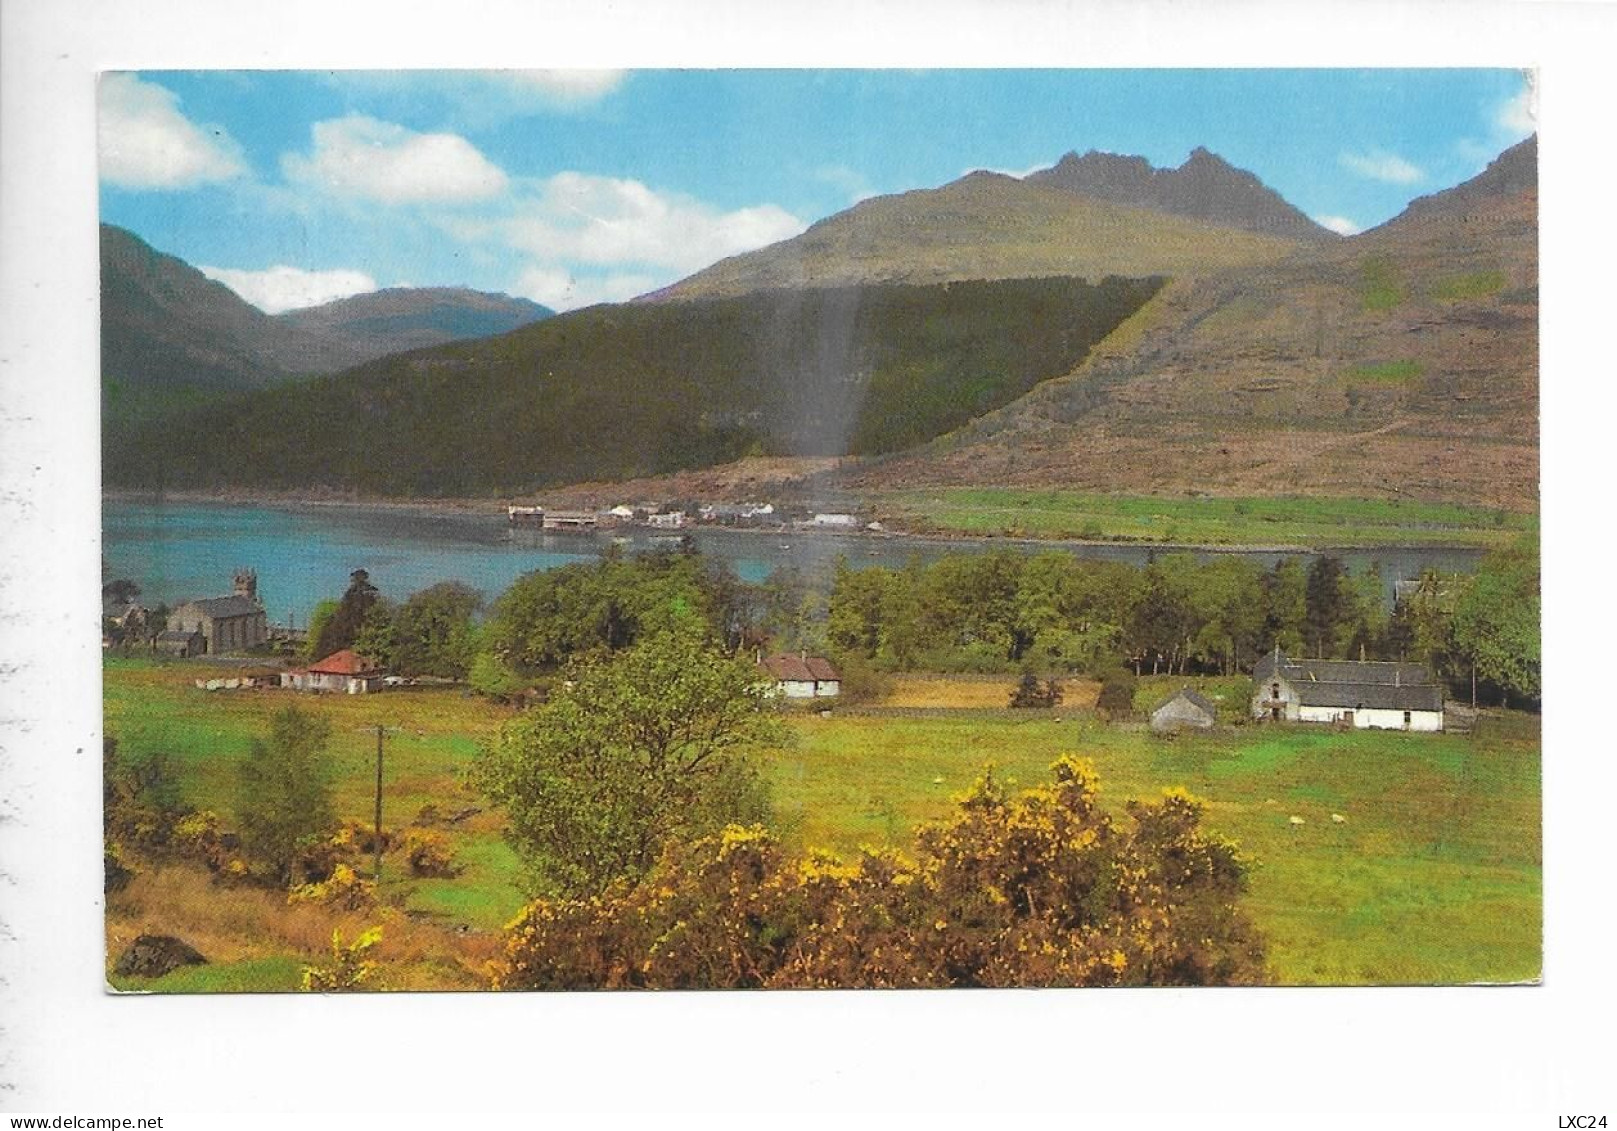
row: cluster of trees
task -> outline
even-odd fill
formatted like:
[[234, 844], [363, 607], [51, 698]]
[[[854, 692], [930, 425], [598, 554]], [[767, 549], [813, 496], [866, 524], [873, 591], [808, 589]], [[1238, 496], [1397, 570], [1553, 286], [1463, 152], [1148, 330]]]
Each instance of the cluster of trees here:
[[832, 583], [825, 633], [830, 646], [891, 669], [1008, 671], [1023, 666], [1045, 671], [1101, 673], [1125, 663], [1139, 672], [1197, 672], [1227, 674], [1247, 667], [1276, 642], [1287, 651], [1331, 655], [1382, 652], [1387, 624], [1379, 573], [1350, 574], [1337, 558], [1320, 558], [1307, 568], [1291, 557], [1266, 570], [1245, 557], [1219, 556], [1203, 561], [1190, 554], [1164, 554], [1143, 567], [1051, 551], [1029, 556], [1008, 550], [984, 554], [959, 554], [901, 569], [839, 569]]
[[350, 647], [394, 671], [411, 676], [425, 675], [453, 679], [467, 679], [478, 648], [475, 618], [484, 603], [479, 591], [456, 581], [438, 583], [396, 604], [383, 596], [363, 569], [352, 572], [349, 586], [340, 600], [320, 602], [311, 617], [307, 641], [307, 656], [313, 660]]
[[1538, 546], [1524, 541], [1489, 554], [1472, 575], [1425, 572], [1408, 596], [1388, 611], [1379, 570], [1350, 571], [1337, 557], [1321, 556], [1308, 565], [1288, 557], [1267, 570], [1244, 556], [1163, 555], [1143, 567], [1049, 552], [1028, 556], [1011, 551], [953, 555], [900, 569], [839, 567], [831, 583], [823, 630], [825, 643], [837, 653], [888, 670], [1083, 672], [1103, 678], [1125, 668], [1137, 674], [1230, 674], [1243, 671], [1275, 645], [1293, 656], [1421, 660], [1458, 689], [1476, 676], [1485, 696], [1531, 705], [1540, 695]]
[[862, 673], [920, 670], [1089, 675], [1117, 682], [1122, 674], [1235, 674], [1274, 647], [1304, 656], [1421, 660], [1463, 693], [1475, 678], [1482, 699], [1532, 705], [1539, 699], [1539, 579], [1537, 542], [1523, 541], [1487, 555], [1473, 575], [1427, 571], [1390, 611], [1384, 599], [1384, 580], [1375, 567], [1353, 573], [1336, 557], [1284, 558], [1268, 569], [1244, 556], [1162, 555], [1143, 567], [1051, 551], [1030, 555], [1009, 551], [949, 554], [929, 564], [855, 569], [841, 562], [828, 578], [781, 570], [761, 584], [743, 583], [727, 565], [704, 559], [690, 547], [630, 557], [611, 551], [598, 562], [529, 573], [484, 610], [479, 593], [457, 582], [438, 584], [395, 606], [358, 570], [342, 600], [323, 603], [311, 624], [312, 656], [351, 646], [402, 674], [467, 679], [485, 694], [510, 695], [549, 681], [576, 659], [619, 651], [686, 618], [696, 618], [726, 653], [768, 646], [829, 651], [841, 664], [855, 692]]
[[1098, 805], [1096, 776], [1088, 764], [1065, 758], [1053, 765], [1054, 783], [1011, 796], [988, 774], [961, 801], [953, 819], [918, 830], [912, 859], [890, 851], [867, 851], [850, 864], [818, 852], [791, 855], [763, 827], [731, 825], [711, 836], [671, 843], [644, 879], [622, 878], [592, 897], [536, 900], [513, 922], [495, 985], [519, 989], [914, 987], [1255, 984], [1264, 977], [1264, 944], [1237, 904], [1246, 871], [1233, 846], [1201, 829], [1202, 805], [1182, 791], [1168, 791], [1158, 802], [1129, 804], [1127, 822], [1114, 820]]

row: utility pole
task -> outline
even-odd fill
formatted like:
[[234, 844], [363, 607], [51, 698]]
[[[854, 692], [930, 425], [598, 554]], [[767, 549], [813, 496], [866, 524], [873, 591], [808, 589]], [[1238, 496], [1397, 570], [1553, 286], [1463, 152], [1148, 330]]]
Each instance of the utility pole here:
[[376, 766], [374, 828], [374, 863], [373, 878], [380, 885], [383, 850], [382, 833], [382, 791], [383, 769], [383, 743], [384, 727], [380, 724], [376, 724]]

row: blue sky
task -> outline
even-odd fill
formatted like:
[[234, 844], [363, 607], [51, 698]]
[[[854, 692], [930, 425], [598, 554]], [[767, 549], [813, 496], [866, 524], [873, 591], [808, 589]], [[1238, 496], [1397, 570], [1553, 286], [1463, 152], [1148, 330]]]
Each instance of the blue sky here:
[[1020, 174], [1088, 149], [1143, 155], [1159, 166], [1176, 166], [1199, 144], [1244, 167], [1320, 222], [1349, 233], [1385, 222], [1415, 197], [1458, 184], [1532, 129], [1528, 78], [1512, 70], [1434, 70], [440, 71], [344, 72], [245, 71], [112, 73], [102, 76], [100, 97], [101, 217], [202, 268], [271, 312], [389, 285], [458, 285], [522, 295], [559, 309], [623, 299], [672, 282], [717, 259], [783, 239], [869, 195], [938, 186], [978, 167]]

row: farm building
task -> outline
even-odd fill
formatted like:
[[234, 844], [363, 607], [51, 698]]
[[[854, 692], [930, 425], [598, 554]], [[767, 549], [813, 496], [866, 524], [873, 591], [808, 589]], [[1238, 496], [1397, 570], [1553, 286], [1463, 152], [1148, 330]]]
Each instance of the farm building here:
[[841, 676], [826, 658], [806, 655], [777, 654], [760, 660], [761, 665], [775, 682], [774, 693], [795, 699], [835, 697], [840, 694]]
[[305, 669], [294, 669], [280, 673], [280, 686], [294, 690], [339, 692], [349, 694], [361, 694], [379, 690], [384, 684], [385, 673], [373, 661], [349, 649], [344, 649], [324, 658]]
[[1210, 701], [1194, 690], [1185, 687], [1153, 711], [1150, 720], [1151, 729], [1158, 733], [1169, 733], [1185, 729], [1204, 729], [1212, 727], [1216, 720], [1216, 708]]
[[1337, 723], [1361, 728], [1441, 731], [1444, 727], [1443, 691], [1423, 665], [1414, 663], [1335, 660], [1293, 660], [1276, 650], [1255, 666], [1253, 676], [1256, 688], [1252, 702], [1252, 716], [1259, 720]]
[[234, 591], [231, 596], [188, 601], [178, 605], [168, 616], [168, 628], [173, 631], [201, 633], [206, 653], [217, 654], [244, 651], [265, 643], [268, 637], [267, 618], [263, 602], [258, 598], [256, 572], [242, 569], [234, 576]]

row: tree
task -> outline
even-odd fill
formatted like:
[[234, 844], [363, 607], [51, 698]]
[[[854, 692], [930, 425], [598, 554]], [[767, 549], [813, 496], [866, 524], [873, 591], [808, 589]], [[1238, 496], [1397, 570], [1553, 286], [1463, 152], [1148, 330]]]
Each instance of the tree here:
[[730, 826], [697, 842], [672, 842], [645, 883], [616, 883], [596, 899], [536, 900], [514, 922], [494, 978], [499, 988], [958, 987], [1254, 984], [1265, 978], [1263, 941], [1238, 905], [1246, 870], [1233, 845], [1201, 829], [1202, 805], [1183, 791], [1169, 790], [1156, 802], [1130, 802], [1126, 821], [1112, 818], [1099, 803], [1096, 776], [1088, 763], [1064, 757], [1052, 765], [1053, 783], [1010, 796], [986, 773], [947, 821], [917, 831], [913, 862], [893, 852], [867, 850], [851, 863], [817, 851], [793, 857], [763, 828]]
[[130, 579], [122, 578], [116, 578], [103, 585], [102, 594], [104, 598], [120, 604], [130, 604], [141, 594], [140, 586]]
[[437, 584], [410, 596], [394, 615], [394, 653], [391, 666], [401, 674], [463, 679], [467, 677], [475, 654], [476, 636], [473, 619], [482, 604], [482, 594], [469, 586], [454, 581]]
[[524, 574], [496, 601], [482, 644], [502, 665], [528, 679], [554, 672], [577, 659], [627, 648], [644, 635], [666, 629], [690, 615], [713, 625], [709, 596], [704, 587], [702, 559], [681, 553], [648, 553], [628, 560], [613, 556], [592, 564], [576, 564]]
[[317, 659], [340, 650], [353, 647], [364, 625], [367, 615], [378, 600], [380, 595], [376, 587], [370, 583], [368, 572], [362, 568], [351, 572], [349, 586], [335, 608], [315, 632], [312, 620], [310, 638], [314, 643], [313, 651]]
[[1353, 609], [1348, 573], [1340, 559], [1327, 555], [1315, 560], [1308, 569], [1305, 592], [1305, 641], [1308, 649], [1316, 658], [1337, 654], [1342, 643], [1338, 638], [1341, 629], [1352, 621]]
[[1535, 703], [1541, 697], [1540, 570], [1537, 538], [1531, 537], [1485, 556], [1458, 601], [1453, 618], [1453, 635], [1457, 651], [1474, 665], [1477, 678], [1492, 686], [1503, 700], [1513, 697]]
[[356, 652], [384, 668], [393, 668], [397, 646], [396, 610], [392, 603], [379, 597], [368, 609], [351, 645]]
[[487, 793], [508, 812], [508, 837], [529, 868], [539, 890], [572, 895], [596, 893], [616, 878], [642, 876], [670, 840], [710, 832], [733, 820], [755, 820], [768, 809], [761, 782], [747, 759], [748, 752], [780, 736], [778, 721], [766, 706], [766, 691], [752, 664], [718, 654], [699, 624], [688, 622], [648, 637], [621, 653], [582, 664], [548, 703], [507, 724], [479, 758], [475, 776]]
[[287, 887], [295, 883], [299, 852], [331, 832], [336, 824], [331, 793], [332, 769], [327, 751], [331, 728], [330, 721], [290, 705], [273, 715], [268, 739], [255, 739], [239, 771], [236, 809], [244, 851], [268, 868], [272, 879]]

